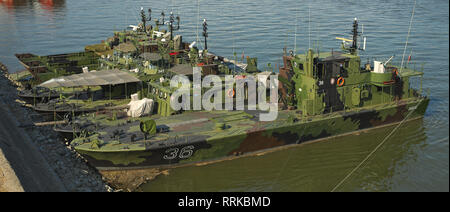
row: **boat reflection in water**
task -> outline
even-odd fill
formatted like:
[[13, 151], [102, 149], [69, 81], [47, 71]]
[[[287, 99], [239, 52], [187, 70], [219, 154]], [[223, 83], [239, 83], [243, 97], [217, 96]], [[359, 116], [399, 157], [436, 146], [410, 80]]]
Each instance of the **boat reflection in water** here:
[[65, 6], [65, 0], [0, 0], [0, 8], [6, 8], [8, 12], [12, 13], [16, 10], [25, 9], [43, 10], [44, 11], [53, 12], [54, 9], [64, 8]]
[[238, 159], [200, 166], [183, 167], [174, 169], [164, 170], [154, 179], [140, 186], [137, 190], [146, 191], [330, 191], [395, 129], [395, 131], [371, 157], [339, 187], [336, 191], [392, 191], [401, 190], [401, 181], [408, 178], [407, 171], [417, 159], [417, 151], [426, 148], [427, 137], [422, 119], [418, 119], [406, 122], [396, 129], [397, 125], [376, 129], [347, 136], [333, 138], [259, 156], [251, 156]]

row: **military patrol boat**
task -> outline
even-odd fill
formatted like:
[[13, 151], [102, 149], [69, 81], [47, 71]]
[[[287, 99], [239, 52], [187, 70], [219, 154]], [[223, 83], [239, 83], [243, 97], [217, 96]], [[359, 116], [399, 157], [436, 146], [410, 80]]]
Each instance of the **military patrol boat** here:
[[[113, 37], [107, 39], [105, 45], [113, 50], [107, 55], [103, 55], [98, 59], [99, 69], [119, 69], [135, 77], [141, 81], [138, 91], [138, 96], [150, 98], [154, 101], [157, 115], [164, 116], [169, 116], [178, 112], [171, 109], [169, 101], [170, 96], [175, 89], [168, 87], [171, 78], [179, 73], [192, 77], [193, 66], [199, 68], [203, 76], [211, 74], [244, 73], [257, 72], [257, 59], [247, 57], [247, 63], [244, 63], [244, 58], [239, 62], [216, 55], [208, 51], [206, 42], [207, 34], [207, 24], [205, 19], [203, 23], [205, 42], [205, 49], [200, 50], [195, 46], [195, 42], [189, 43], [183, 42], [181, 35], [171, 35], [180, 28], [173, 25], [179, 25], [180, 18], [170, 14], [169, 21], [164, 23], [164, 12], [160, 13], [163, 18], [155, 20], [155, 25], [146, 24], [151, 18], [151, 9], [149, 9], [149, 19], [145, 14], [141, 7], [141, 23], [132, 29], [115, 32]], [[66, 123], [54, 126], [54, 130], [60, 132], [64, 137], [69, 138], [74, 134], [78, 134], [84, 131], [90, 131], [100, 128], [104, 125], [110, 125], [107, 120], [102, 120], [99, 108], [91, 107], [88, 111], [89, 102], [83, 102], [84, 112], [97, 111], [96, 115], [80, 118], [74, 118], [73, 126], [71, 120]], [[69, 101], [55, 100], [49, 104], [40, 104], [34, 108], [39, 111], [48, 113], [51, 115], [56, 112], [65, 117], [73, 112], [81, 111], [81, 108], [74, 108]], [[95, 83], [86, 84], [86, 80], [71, 79], [78, 75], [57, 78], [49, 81], [55, 87], [79, 85], [99, 85]], [[123, 111], [111, 111], [111, 106], [106, 113], [110, 115], [115, 114], [116, 118], [110, 117], [110, 120], [114, 123], [118, 122]], [[169, 31], [158, 31], [162, 25], [168, 25]], [[96, 71], [100, 76], [104, 71]], [[79, 75], [91, 75], [91, 73], [84, 73]], [[55, 81], [65, 81], [65, 83], [56, 83]], [[129, 86], [125, 91], [132, 91]], [[75, 83], [67, 83], [70, 79]], [[41, 86], [49, 86], [44, 82]], [[108, 88], [102, 90], [108, 91]]]
[[[422, 93], [422, 79], [423, 73], [404, 66], [396, 66], [391, 63], [392, 57], [386, 61], [375, 61], [361, 65], [358, 42], [358, 20], [354, 20], [351, 40], [343, 38], [342, 51], [336, 51], [316, 53], [310, 48], [305, 54], [284, 54], [283, 59], [284, 65], [279, 69], [278, 78], [279, 85], [278, 116], [274, 121], [260, 121], [258, 115], [259, 111], [243, 110], [226, 111], [222, 110], [202, 111], [184, 111], [180, 114], [163, 116], [156, 115], [137, 120], [135, 119], [124, 120], [113, 126], [100, 129], [94, 133], [76, 138], [70, 144], [93, 165], [102, 170], [174, 166], [211, 161], [218, 161], [242, 155], [250, 155], [265, 151], [274, 150], [332, 136], [345, 135], [367, 129], [391, 125], [423, 117], [430, 99]], [[414, 78], [420, 79], [420, 88], [415, 88], [411, 85]], [[158, 96], [168, 90], [162, 87], [154, 87]], [[166, 110], [160, 106], [156, 110]]]

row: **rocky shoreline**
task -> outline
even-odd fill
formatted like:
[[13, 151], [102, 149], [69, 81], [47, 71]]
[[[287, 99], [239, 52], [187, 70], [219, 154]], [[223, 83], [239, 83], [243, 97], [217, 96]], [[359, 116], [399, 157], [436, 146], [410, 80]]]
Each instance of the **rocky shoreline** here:
[[[43, 126], [37, 127], [30, 124], [43, 121], [42, 117], [37, 113], [31, 109], [22, 105], [17, 99], [17, 84], [11, 81], [6, 67], [0, 63], [1, 74], [0, 79], [0, 103], [4, 111], [15, 118], [19, 124], [18, 128], [22, 128], [26, 135], [21, 136], [28, 136], [34, 145], [38, 149], [50, 168], [60, 180], [66, 191], [77, 191], [86, 192], [90, 191], [101, 192], [111, 192], [116, 191], [107, 184], [101, 174], [93, 167], [89, 166], [86, 162], [73, 148], [63, 141], [57, 133], [52, 130], [52, 126]], [[9, 125], [12, 123], [0, 123], [0, 125]], [[24, 173], [27, 175], [32, 175], [35, 173]], [[13, 139], [15, 143], [24, 141], [17, 141]], [[23, 167], [28, 164], [22, 164]]]

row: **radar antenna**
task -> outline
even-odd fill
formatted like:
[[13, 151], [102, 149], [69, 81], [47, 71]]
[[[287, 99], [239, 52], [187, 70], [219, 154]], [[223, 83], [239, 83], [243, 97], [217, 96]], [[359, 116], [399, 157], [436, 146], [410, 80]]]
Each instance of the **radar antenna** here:
[[[176, 16], [178, 17], [174, 18], [173, 12], [170, 12], [170, 19], [168, 25], [169, 23], [170, 35], [170, 40], [173, 40], [173, 31], [175, 30], [179, 30], [180, 26], [179, 27], [180, 20], [179, 16]], [[175, 21], [175, 18], [177, 20], [177, 26], [174, 30], [173, 24]]]
[[161, 13], [161, 22], [160, 20], [156, 20], [156, 23], [154, 23], [158, 26], [161, 26], [165, 24], [164, 21], [165, 23], [164, 18], [165, 20], [165, 14], [163, 10]]
[[403, 69], [404, 59], [408, 43], [408, 40], [410, 35], [413, 19], [416, 5], [416, 1], [415, 0], [414, 4], [411, 17], [409, 26], [408, 33], [406, 40], [403, 54], [400, 68], [400, 73], [401, 73]]
[[147, 19], [145, 14], [144, 9], [145, 8], [141, 7], [141, 15], [142, 27], [142, 31], [145, 32], [146, 32], [146, 23]]
[[151, 21], [151, 13], [152, 11], [150, 7], [148, 10], [148, 16], [149, 16], [147, 20], [147, 21]]
[[[356, 54], [357, 52], [357, 50], [365, 50], [366, 44], [366, 38], [367, 37], [363, 36], [363, 48], [360, 48], [359, 44], [358, 46], [358, 36], [362, 35], [362, 33], [358, 32], [358, 21], [356, 17], [354, 19], [352, 33], [352, 39], [348, 39], [340, 37], [336, 37], [336, 39], [341, 40], [342, 40], [342, 49], [349, 51], [352, 54]], [[351, 42], [353, 44], [349, 47], [347, 47], [347, 44]], [[363, 27], [362, 30], [363, 32]]]

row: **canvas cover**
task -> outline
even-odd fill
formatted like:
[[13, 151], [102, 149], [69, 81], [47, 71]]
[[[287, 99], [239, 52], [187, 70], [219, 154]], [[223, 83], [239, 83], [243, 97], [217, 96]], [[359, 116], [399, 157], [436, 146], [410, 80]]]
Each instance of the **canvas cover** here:
[[133, 117], [139, 117], [151, 114], [153, 107], [153, 101], [152, 99], [144, 98], [145, 99], [135, 101], [131, 101], [128, 105], [130, 106], [128, 111], [127, 114], [128, 116]]
[[44, 87], [50, 88], [59, 87], [67, 87], [90, 86], [113, 85], [127, 83], [140, 82], [140, 80], [130, 74], [123, 71], [117, 69], [112, 70], [107, 70], [77, 74], [55, 78], [49, 80], [40, 84], [39, 86]]

